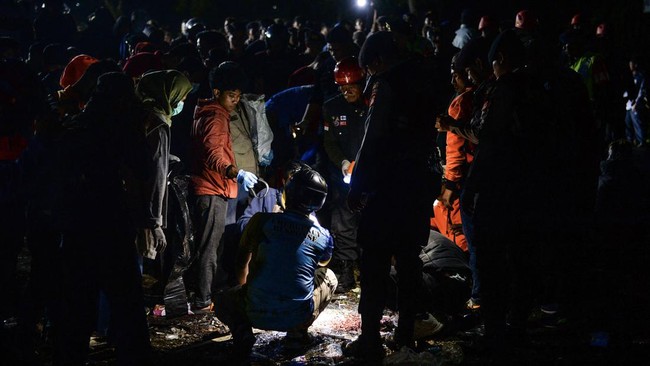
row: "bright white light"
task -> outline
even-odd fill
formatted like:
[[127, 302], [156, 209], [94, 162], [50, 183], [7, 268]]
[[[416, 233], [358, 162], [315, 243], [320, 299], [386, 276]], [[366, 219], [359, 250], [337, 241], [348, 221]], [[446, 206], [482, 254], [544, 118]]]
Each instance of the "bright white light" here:
[[367, 6], [368, 5], [368, 1], [366, 0], [357, 0], [356, 3], [356, 4], [358, 7], [362, 7], [362, 8]]

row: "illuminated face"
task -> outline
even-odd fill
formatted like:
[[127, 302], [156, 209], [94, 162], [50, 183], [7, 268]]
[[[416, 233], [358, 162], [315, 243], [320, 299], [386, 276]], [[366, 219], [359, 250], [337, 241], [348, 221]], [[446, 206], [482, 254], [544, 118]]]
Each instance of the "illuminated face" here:
[[215, 96], [219, 104], [221, 105], [230, 113], [234, 111], [241, 97], [241, 90], [226, 90], [221, 93], [218, 89], [214, 89]]
[[457, 93], [460, 93], [464, 91], [467, 85], [464, 75], [461, 74], [453, 70], [452, 69], [451, 76], [451, 82], [452, 86]]
[[339, 89], [348, 103], [356, 103], [360, 98], [362, 94], [362, 89], [361, 85], [357, 84], [350, 84], [346, 85], [340, 85]]

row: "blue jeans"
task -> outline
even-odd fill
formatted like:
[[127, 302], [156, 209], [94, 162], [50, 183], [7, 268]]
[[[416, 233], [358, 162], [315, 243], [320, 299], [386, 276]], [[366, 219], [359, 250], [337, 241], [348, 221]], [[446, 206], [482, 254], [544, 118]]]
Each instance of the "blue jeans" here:
[[632, 142], [636, 141], [639, 145], [645, 143], [646, 138], [646, 134], [645, 130], [644, 121], [639, 113], [629, 110], [626, 113], [625, 123], [626, 127], [626, 136], [627, 140]]

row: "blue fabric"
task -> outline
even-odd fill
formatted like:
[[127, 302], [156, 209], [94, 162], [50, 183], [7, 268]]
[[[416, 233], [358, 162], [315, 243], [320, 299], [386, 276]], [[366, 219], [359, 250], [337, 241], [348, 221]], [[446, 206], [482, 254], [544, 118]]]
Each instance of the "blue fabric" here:
[[258, 194], [258, 197], [251, 199], [247, 207], [242, 215], [237, 221], [237, 225], [242, 233], [253, 215], [259, 212], [272, 212], [275, 205], [281, 202], [280, 198], [282, 194], [280, 191], [274, 188], [269, 188], [268, 190], [262, 191]]
[[[328, 231], [304, 216], [291, 212], [281, 213], [257, 214], [250, 223], [242, 240], [248, 237], [255, 237], [261, 232], [261, 239], [257, 246], [253, 243], [253, 258], [250, 264], [250, 270], [247, 280], [247, 313], [254, 327], [264, 329], [286, 331], [306, 322], [310, 317], [313, 311], [314, 272], [319, 267], [318, 263], [330, 259], [333, 248], [333, 241]], [[250, 229], [252, 233], [247, 235]]]

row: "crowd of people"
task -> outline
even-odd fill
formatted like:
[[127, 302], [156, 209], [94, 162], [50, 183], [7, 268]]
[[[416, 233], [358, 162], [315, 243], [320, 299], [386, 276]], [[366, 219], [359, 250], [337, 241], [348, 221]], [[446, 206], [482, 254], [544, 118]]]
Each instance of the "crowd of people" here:
[[[585, 303], [602, 300], [603, 289], [616, 286], [602, 274], [634, 270], [650, 226], [650, 163], [647, 153], [650, 107], [642, 58], [616, 50], [606, 23], [593, 26], [576, 14], [561, 34], [546, 34], [535, 12], [524, 10], [512, 15], [515, 24], [466, 9], [455, 33], [435, 13], [376, 16], [369, 28], [362, 19], [328, 26], [298, 15], [293, 20], [227, 18], [221, 27], [196, 17], [183, 22], [179, 35], [164, 29], [142, 9], [121, 16], [99, 7], [81, 31], [60, 0], [46, 0], [34, 15], [33, 28], [0, 38], [0, 223], [2, 319], [17, 318], [26, 359], [39, 328], [54, 344], [54, 365], [82, 365], [87, 361], [89, 336], [107, 331], [116, 348], [119, 365], [148, 364], [151, 353], [145, 305], [168, 317], [214, 312], [233, 332], [235, 358], [246, 359], [256, 341], [251, 328], [286, 331], [285, 347], [296, 348], [310, 344], [309, 327], [335, 295], [360, 287], [361, 334], [344, 352], [367, 364], [378, 364], [386, 355], [379, 325], [386, 305], [400, 312], [391, 348], [398, 350], [439, 333], [446, 323], [463, 312], [480, 310], [489, 358], [498, 362], [510, 359], [509, 348], [523, 339], [532, 309], [540, 308], [549, 327], [567, 320], [610, 333], [618, 329], [602, 308], [585, 313]], [[27, 287], [18, 288], [17, 259], [24, 245], [30, 250], [31, 268]], [[157, 278], [153, 298], [143, 290], [143, 274]]]

